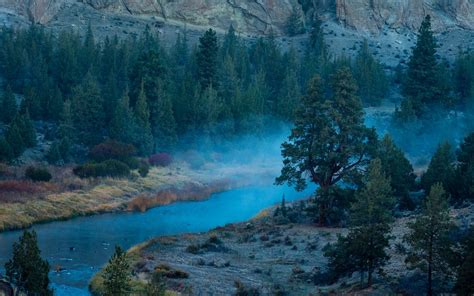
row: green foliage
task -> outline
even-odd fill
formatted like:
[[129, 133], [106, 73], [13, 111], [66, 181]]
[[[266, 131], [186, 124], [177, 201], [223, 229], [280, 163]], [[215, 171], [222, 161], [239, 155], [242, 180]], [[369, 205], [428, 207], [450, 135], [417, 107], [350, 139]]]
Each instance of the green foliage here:
[[454, 290], [457, 295], [469, 296], [474, 294], [474, 281], [472, 280], [474, 277], [474, 227], [471, 226], [468, 230], [465, 238], [461, 241], [460, 260], [459, 259], [460, 264], [457, 270], [457, 276], [456, 283], [454, 287]]
[[430, 189], [434, 184], [439, 183], [451, 193], [455, 174], [454, 164], [455, 160], [455, 155], [450, 144], [447, 142], [444, 143], [439, 145], [437, 150], [433, 156], [431, 160], [427, 170], [422, 176], [421, 180], [421, 184], [423, 188], [428, 193]]
[[474, 199], [474, 133], [472, 133], [466, 136], [461, 144], [459, 149], [457, 152], [457, 166], [456, 170], [455, 175], [454, 197], [459, 200], [470, 199]]
[[138, 170], [138, 171], [141, 177], [143, 177], [143, 178], [147, 176], [149, 172], [150, 167], [147, 161], [142, 161], [139, 163]]
[[111, 138], [120, 142], [127, 143], [133, 143], [137, 142], [135, 139], [136, 135], [135, 133], [136, 129], [134, 125], [135, 123], [132, 111], [129, 104], [129, 98], [126, 92], [119, 101], [115, 109], [110, 125], [110, 134]]
[[455, 90], [459, 97], [460, 103], [464, 106], [472, 106], [474, 103], [474, 52], [473, 51], [469, 52], [461, 52], [455, 61], [453, 74], [454, 78]]
[[47, 161], [51, 164], [60, 164], [63, 159], [62, 154], [61, 156], [60, 144], [58, 141], [54, 141], [51, 145], [47, 152], [46, 157]]
[[93, 145], [99, 143], [102, 139], [102, 130], [105, 126], [105, 122], [102, 97], [95, 78], [89, 73], [88, 73], [81, 84], [73, 89], [71, 104], [71, 111], [74, 128], [77, 134], [79, 141], [87, 145]]
[[402, 150], [396, 146], [392, 139], [389, 135], [385, 135], [383, 139], [379, 143], [377, 156], [381, 161], [383, 172], [391, 179], [391, 186], [394, 190], [394, 194], [399, 200], [399, 207], [403, 209], [413, 210], [413, 204], [409, 202], [409, 198], [408, 194], [410, 190], [414, 189], [416, 177], [412, 165], [405, 156]]
[[426, 114], [428, 108], [445, 103], [447, 98], [447, 93], [443, 86], [445, 85], [439, 66], [436, 60], [436, 52], [437, 44], [431, 28], [431, 17], [427, 15], [421, 25], [419, 30], [418, 39], [409, 61], [408, 66], [407, 75], [403, 85], [403, 93], [406, 98], [410, 100], [417, 117], [421, 117]]
[[294, 8], [286, 21], [286, 29], [287, 33], [289, 36], [293, 36], [298, 35], [304, 33], [304, 25], [302, 20], [302, 16], [299, 10], [295, 9]]
[[8, 124], [14, 119], [17, 113], [17, 105], [15, 97], [12, 90], [10, 86], [7, 85], [1, 98], [0, 105], [1, 107], [0, 120], [5, 123]]
[[5, 138], [0, 138], [0, 161], [3, 162], [9, 162], [13, 157], [13, 151], [9, 143], [8, 142]]
[[354, 76], [358, 85], [358, 94], [364, 103], [371, 106], [376, 106], [380, 105], [382, 100], [386, 95], [388, 91], [388, 80], [382, 66], [372, 55], [369, 50], [367, 40], [365, 40], [354, 62], [353, 68], [354, 70]]
[[144, 89], [143, 84], [141, 88], [136, 102], [134, 110], [134, 118], [136, 122], [136, 133], [135, 137], [140, 140], [136, 144], [138, 151], [140, 155], [146, 155], [150, 154], [153, 150], [153, 137], [150, 125], [150, 112], [148, 107], [147, 100]]
[[310, 82], [307, 93], [302, 99], [301, 103], [296, 112], [295, 125], [287, 141], [282, 144], [283, 168], [280, 176], [276, 180], [277, 184], [287, 183], [299, 190], [306, 187], [307, 177], [321, 187], [322, 192], [319, 196], [319, 222], [322, 224], [326, 223], [326, 214], [331, 201], [324, 197], [331, 196], [325, 193], [332, 186], [344, 178], [355, 173], [367, 164], [373, 152], [376, 137], [374, 131], [365, 127], [363, 123], [363, 111], [359, 100], [355, 94], [357, 89], [349, 69], [345, 68], [336, 72], [332, 85], [333, 94], [332, 98], [326, 98], [322, 89], [322, 83], [320, 78], [316, 77]]
[[433, 274], [446, 274], [449, 270], [448, 261], [452, 252], [452, 242], [449, 236], [450, 232], [454, 227], [449, 214], [449, 209], [445, 191], [440, 183], [436, 183], [431, 188], [430, 192], [425, 201], [422, 212], [415, 221], [408, 223], [409, 233], [404, 237], [409, 246], [408, 254], [406, 258], [406, 262], [409, 268], [417, 268], [427, 275], [427, 295], [433, 295]]
[[52, 176], [50, 172], [45, 168], [29, 166], [26, 170], [25, 173], [25, 177], [35, 182], [49, 182], [52, 178]]
[[48, 296], [53, 295], [53, 291], [49, 287], [49, 280], [48, 275], [50, 268], [48, 262], [40, 257], [40, 251], [38, 247], [37, 238], [35, 231], [30, 232], [25, 230], [19, 240], [20, 241], [13, 244], [13, 257], [5, 265], [6, 274], [9, 280], [17, 286], [20, 290], [25, 292], [29, 295]]
[[386, 252], [386, 248], [389, 247], [390, 231], [390, 223], [392, 220], [392, 210], [394, 206], [394, 201], [390, 184], [390, 179], [385, 176], [382, 169], [382, 165], [380, 159], [375, 159], [370, 163], [367, 174], [364, 181], [365, 185], [356, 195], [356, 199], [351, 208], [350, 225], [350, 230], [347, 237], [339, 237], [337, 243], [333, 246], [326, 247], [325, 256], [329, 257], [329, 268], [335, 277], [349, 275], [353, 272], [358, 271], [361, 275], [361, 281], [364, 273], [368, 273], [368, 278], [367, 282], [369, 286], [372, 284], [372, 273], [384, 265], [385, 265], [389, 258]]
[[108, 140], [95, 146], [89, 151], [89, 157], [93, 160], [97, 162], [101, 162], [112, 159], [116, 160], [125, 161], [130, 158], [136, 154], [136, 150], [133, 145], [120, 142], [113, 140]]
[[218, 82], [216, 78], [217, 70], [217, 60], [218, 46], [216, 32], [209, 28], [199, 40], [199, 46], [196, 57], [197, 67], [197, 72], [198, 80], [200, 81], [201, 87], [204, 90], [211, 85], [217, 86]]
[[149, 296], [165, 296], [166, 294], [166, 287], [162, 274], [159, 272], [153, 272], [150, 280], [146, 287], [146, 295]]
[[106, 267], [102, 276], [104, 280], [104, 296], [125, 296], [129, 295], [131, 290], [130, 281], [131, 281], [130, 277], [129, 264], [127, 260], [127, 254], [118, 246], [115, 247], [115, 252], [109, 261]]

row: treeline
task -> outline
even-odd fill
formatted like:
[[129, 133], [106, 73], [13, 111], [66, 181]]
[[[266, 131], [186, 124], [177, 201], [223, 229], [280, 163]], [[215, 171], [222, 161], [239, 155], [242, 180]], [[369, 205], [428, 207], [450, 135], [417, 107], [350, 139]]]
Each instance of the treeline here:
[[[57, 36], [36, 25], [18, 30], [3, 28], [0, 33], [0, 67], [2, 71], [4, 90], [1, 100], [1, 119], [9, 132], [5, 133], [0, 146], [0, 158], [5, 161], [18, 156], [29, 144], [22, 144], [7, 134], [17, 133], [11, 126], [17, 117], [31, 125], [31, 121], [55, 122], [55, 128], [48, 134], [48, 138], [54, 140], [52, 153], [56, 155], [59, 150], [62, 160], [68, 161], [86, 148], [110, 139], [134, 145], [142, 156], [159, 151], [170, 151], [180, 145], [191, 146], [198, 137], [215, 141], [247, 133], [259, 133], [265, 129], [266, 118], [277, 118], [289, 121], [294, 120], [294, 110], [309, 79], [317, 73], [327, 80], [341, 65], [350, 65], [359, 82], [359, 93], [367, 104], [379, 104], [387, 89], [387, 80], [381, 66], [370, 54], [366, 44], [362, 47], [358, 58], [353, 62], [345, 58], [334, 59], [328, 53], [320, 23], [316, 22], [303, 55], [293, 49], [283, 52], [272, 36], [251, 43], [240, 38], [232, 27], [220, 39], [212, 29], [204, 33], [196, 46], [190, 45], [185, 32], [178, 34], [175, 44], [166, 51], [158, 36], [148, 29], [138, 38], [107, 38], [101, 42], [96, 41], [90, 26], [85, 36], [65, 30]], [[20, 127], [16, 138], [29, 137]]]

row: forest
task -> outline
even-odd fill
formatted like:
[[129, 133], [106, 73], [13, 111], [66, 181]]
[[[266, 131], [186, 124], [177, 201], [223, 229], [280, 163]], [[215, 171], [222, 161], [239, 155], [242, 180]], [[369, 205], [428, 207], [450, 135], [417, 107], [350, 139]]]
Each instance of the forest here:
[[[211, 29], [204, 32], [196, 45], [190, 44], [185, 29], [179, 33], [174, 44], [166, 44], [149, 28], [136, 38], [109, 37], [104, 40], [96, 40], [91, 25], [83, 35], [68, 30], [55, 34], [36, 24], [24, 29], [2, 28], [0, 32], [0, 63], [3, 91], [0, 101], [0, 160], [6, 167], [18, 165], [23, 153], [37, 145], [39, 130], [51, 144], [44, 153], [44, 163], [29, 166], [24, 177], [36, 182], [48, 182], [51, 178], [50, 166], [71, 166], [74, 175], [82, 179], [107, 177], [116, 178], [128, 177], [133, 169], [144, 179], [153, 165], [167, 166], [177, 151], [214, 147], [232, 148], [233, 141], [247, 135], [262, 136], [275, 129], [275, 123], [290, 126], [289, 136], [281, 145], [282, 168], [274, 183], [281, 185], [286, 184], [300, 191], [315, 183], [317, 190], [299, 214], [311, 218], [311, 224], [320, 227], [347, 228], [347, 235], [338, 235], [336, 240], [322, 249], [328, 267], [311, 280], [317, 285], [329, 285], [355, 273], [360, 275], [361, 287], [371, 287], [391, 259], [387, 251], [393, 238], [392, 225], [399, 218], [412, 217], [402, 241], [395, 246], [405, 257], [405, 270], [418, 270], [425, 284], [422, 294], [455, 293], [468, 296], [474, 293], [474, 229], [472, 225], [460, 225], [449, 211], [469, 206], [474, 200], [474, 52], [460, 50], [455, 61], [441, 60], [437, 54], [437, 42], [431, 27], [431, 18], [427, 16], [419, 29], [417, 42], [409, 61], [394, 68], [386, 67], [374, 57], [367, 41], [362, 43], [355, 58], [331, 55], [325, 42], [321, 21], [312, 23], [309, 40], [300, 51], [293, 48], [282, 49], [273, 36], [250, 41], [243, 39], [231, 26], [226, 34], [220, 35]], [[5, 266], [7, 278], [30, 295], [51, 295], [48, 274], [50, 267], [40, 256], [35, 232], [26, 231], [14, 246], [13, 257]], [[425, 164], [413, 163], [402, 148], [407, 134], [417, 137], [433, 130], [433, 122], [444, 122], [453, 117], [462, 123], [464, 137], [440, 142]], [[118, 246], [103, 273], [103, 295], [130, 295], [132, 287], [126, 253]], [[382, 134], [374, 128], [366, 126], [365, 109], [386, 106], [394, 92], [401, 96], [389, 123], [390, 134]], [[146, 295], [165, 295], [166, 285], [158, 271], [146, 286]], [[290, 219], [288, 214], [297, 207], [285, 206], [284, 198], [275, 215]], [[238, 295], [254, 295], [240, 286]]]

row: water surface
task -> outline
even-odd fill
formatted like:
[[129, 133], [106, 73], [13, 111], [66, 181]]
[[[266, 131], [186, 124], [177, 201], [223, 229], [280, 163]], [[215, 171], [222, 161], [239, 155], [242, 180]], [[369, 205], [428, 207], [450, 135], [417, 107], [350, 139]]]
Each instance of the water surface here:
[[[53, 270], [50, 275], [56, 295], [88, 295], [87, 286], [91, 278], [108, 260], [117, 244], [127, 249], [134, 245], [160, 235], [169, 235], [190, 232], [201, 232], [230, 223], [245, 221], [252, 217], [263, 209], [280, 202], [284, 194], [287, 201], [305, 198], [313, 192], [314, 188], [308, 189], [303, 192], [296, 192], [289, 187], [268, 185], [257, 187], [248, 187], [215, 194], [208, 200], [196, 202], [179, 202], [171, 205], [155, 208], [143, 213], [122, 213], [106, 214], [77, 218], [66, 221], [60, 221], [37, 225], [31, 227], [37, 232], [42, 256], [48, 260]], [[0, 232], [0, 262], [2, 270], [4, 264], [11, 256], [13, 242], [17, 240], [22, 231]], [[60, 272], [54, 271], [57, 266], [65, 269]]]

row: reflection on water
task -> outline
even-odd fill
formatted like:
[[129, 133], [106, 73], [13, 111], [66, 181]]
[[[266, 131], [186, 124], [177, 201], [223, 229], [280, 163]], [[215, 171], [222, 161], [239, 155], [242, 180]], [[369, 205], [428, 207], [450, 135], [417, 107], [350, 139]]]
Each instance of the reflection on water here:
[[[61, 221], [33, 226], [37, 233], [42, 256], [48, 260], [53, 270], [50, 276], [56, 295], [89, 295], [87, 288], [88, 282], [113, 253], [116, 243], [126, 248], [156, 236], [167, 235], [189, 232], [201, 232], [230, 223], [244, 221], [255, 215], [261, 210], [281, 201], [283, 194], [287, 200], [291, 201], [306, 197], [312, 193], [314, 188], [298, 193], [285, 186], [270, 186], [241, 188], [213, 195], [210, 199], [199, 202], [183, 202], [152, 209], [144, 213], [125, 213], [107, 214], [77, 218], [66, 221]], [[13, 242], [17, 240], [21, 231], [0, 233], [0, 262], [2, 269], [4, 264], [11, 256]], [[65, 269], [60, 272], [53, 271], [58, 267]]]

